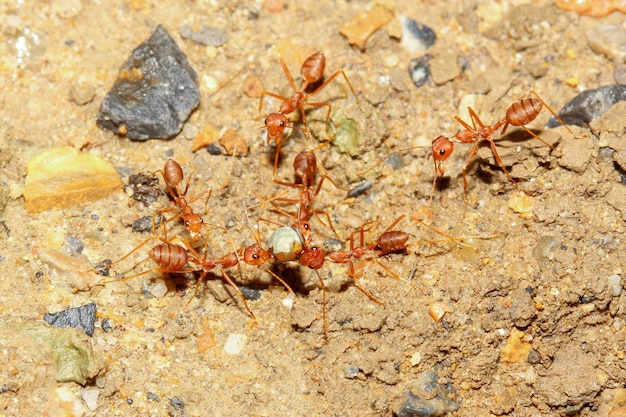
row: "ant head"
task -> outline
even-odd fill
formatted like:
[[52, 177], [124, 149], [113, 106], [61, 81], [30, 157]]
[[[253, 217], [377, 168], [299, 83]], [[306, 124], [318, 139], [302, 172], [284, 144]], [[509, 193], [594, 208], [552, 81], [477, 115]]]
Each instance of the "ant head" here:
[[265, 124], [268, 130], [268, 138], [275, 138], [281, 135], [287, 126], [288, 125], [288, 121], [287, 117], [283, 114], [279, 113], [270, 113], [265, 120]]
[[323, 249], [316, 246], [310, 247], [305, 247], [300, 257], [300, 263], [310, 268], [315, 270], [319, 269], [323, 266], [326, 252]]
[[270, 253], [266, 250], [262, 248], [258, 244], [254, 244], [244, 249], [243, 259], [246, 264], [255, 266], [259, 266], [267, 262], [271, 259]]
[[444, 136], [440, 136], [433, 140], [432, 145], [432, 152], [435, 163], [440, 163], [447, 159], [451, 155], [453, 151], [453, 144], [450, 139]]
[[191, 236], [193, 241], [196, 242], [200, 241], [202, 237], [202, 230], [203, 220], [201, 216], [197, 214], [193, 214], [185, 217], [184, 223], [189, 232], [190, 236]]

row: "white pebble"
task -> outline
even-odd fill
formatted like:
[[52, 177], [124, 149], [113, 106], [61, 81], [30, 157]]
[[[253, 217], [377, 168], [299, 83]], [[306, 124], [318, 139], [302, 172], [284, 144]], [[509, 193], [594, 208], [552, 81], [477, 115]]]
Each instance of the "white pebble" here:
[[228, 354], [235, 355], [239, 354], [247, 342], [248, 336], [244, 334], [232, 333], [228, 335], [227, 340], [224, 347], [224, 351]]
[[156, 298], [160, 298], [164, 297], [167, 292], [167, 286], [164, 280], [162, 279], [157, 279], [154, 283], [150, 289], [150, 293]]
[[99, 395], [100, 391], [97, 389], [85, 389], [81, 391], [81, 396], [83, 400], [87, 406], [90, 411], [94, 411], [97, 407], [97, 402]]
[[612, 291], [613, 296], [618, 297], [621, 293], [623, 288], [621, 284], [621, 279], [620, 275], [616, 274], [615, 274], [608, 277], [608, 284]]
[[287, 297], [282, 300], [282, 304], [286, 307], [290, 309], [293, 307], [293, 298], [289, 297]]
[[410, 361], [411, 365], [414, 366], [415, 366], [421, 362], [421, 354], [420, 352], [416, 352], [411, 356]]

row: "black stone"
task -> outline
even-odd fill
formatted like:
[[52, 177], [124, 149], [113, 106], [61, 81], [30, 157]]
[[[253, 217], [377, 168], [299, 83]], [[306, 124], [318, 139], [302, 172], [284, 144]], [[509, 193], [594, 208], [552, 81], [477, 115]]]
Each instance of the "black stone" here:
[[185, 55], [162, 26], [158, 26], [152, 36], [136, 48], [122, 67], [114, 85], [104, 98], [97, 120], [99, 126], [134, 140], [146, 140], [150, 138], [169, 138], [177, 134], [193, 109], [198, 105], [200, 97], [196, 72], [190, 66]]
[[[616, 84], [601, 87], [596, 89], [583, 91], [567, 103], [557, 114], [567, 125], [575, 125], [583, 127], [587, 125], [592, 121], [598, 118], [615, 104], [620, 101], [626, 100], [626, 85]], [[547, 122], [546, 127], [551, 128], [560, 126], [560, 122], [552, 116]]]
[[47, 323], [55, 327], [67, 328], [68, 327], [80, 329], [84, 330], [87, 335], [92, 336], [93, 334], [96, 317], [97, 305], [94, 303], [90, 303], [79, 307], [72, 308], [51, 314], [45, 314], [44, 319]]

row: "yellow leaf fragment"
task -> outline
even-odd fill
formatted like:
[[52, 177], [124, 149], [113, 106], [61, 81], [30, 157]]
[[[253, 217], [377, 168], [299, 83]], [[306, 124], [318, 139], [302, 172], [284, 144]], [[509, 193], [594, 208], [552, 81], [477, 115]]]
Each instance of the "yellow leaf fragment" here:
[[118, 173], [112, 166], [95, 155], [81, 152], [71, 147], [60, 147], [45, 151], [31, 159], [27, 165], [27, 173], [24, 191], [25, 207], [28, 212], [32, 213], [67, 207], [81, 203], [99, 200], [122, 188], [122, 183]]
[[214, 126], [207, 125], [194, 139], [192, 143], [192, 152], [196, 151], [218, 141], [220, 131], [213, 127]]
[[363, 51], [365, 50], [365, 46], [370, 36], [390, 21], [394, 17], [391, 11], [383, 7], [376, 7], [374, 9], [360, 13], [340, 28], [340, 34], [344, 36], [348, 39], [349, 43], [357, 46]]

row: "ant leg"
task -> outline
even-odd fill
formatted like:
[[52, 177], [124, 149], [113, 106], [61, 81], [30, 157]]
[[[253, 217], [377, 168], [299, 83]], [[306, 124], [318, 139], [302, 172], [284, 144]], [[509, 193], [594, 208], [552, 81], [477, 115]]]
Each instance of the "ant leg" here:
[[529, 90], [526, 94], [526, 96], [530, 95], [531, 94], [533, 95], [543, 103], [543, 104], [560, 123], [563, 126], [573, 135], [572, 131], [556, 113], [537, 93], [533, 90]]
[[358, 99], [356, 95], [355, 91], [351, 83], [343, 70], [339, 69], [340, 70], [337, 70], [327, 78], [325, 80], [322, 84], [311, 93], [308, 95], [311, 96], [316, 94], [324, 88], [335, 78], [340, 74], [342, 75], [349, 86], [354, 96]]
[[322, 312], [323, 320], [324, 334], [327, 335], [328, 333], [327, 315], [326, 308], [326, 287], [322, 278], [317, 270], [314, 270], [319, 280], [321, 286], [323, 298], [322, 305]]
[[282, 278], [272, 271], [265, 267], [262, 267], [265, 271], [271, 275], [281, 283], [292, 295], [295, 299], [296, 295], [293, 290]]
[[516, 189], [519, 190], [519, 187], [517, 183], [512, 177], [506, 168], [497, 151], [497, 149], [493, 140], [489, 139], [490, 146], [496, 160], [499, 165], [508, 177], [510, 181], [514, 184]]
[[248, 305], [244, 295], [235, 283], [223, 269], [221, 269], [222, 274], [224, 278], [231, 287], [236, 291], [243, 303], [245, 307], [245, 308], [254, 321], [257, 322], [257, 319]]
[[282, 58], [281, 56], [279, 59], [281, 67], [284, 73], [288, 80], [288, 81], [294, 92], [297, 92], [298, 90], [297, 86], [296, 86], [292, 76], [290, 72]]
[[275, 98], [284, 102], [288, 102], [290, 99], [287, 97], [283, 96], [273, 93], [265, 91], [261, 94], [260, 100], [259, 107], [258, 113], [259, 111], [259, 116], [261, 115], [262, 109], [263, 100], [265, 96], [270, 96]]

